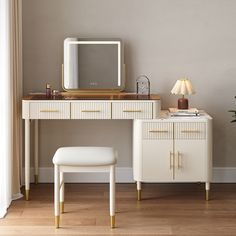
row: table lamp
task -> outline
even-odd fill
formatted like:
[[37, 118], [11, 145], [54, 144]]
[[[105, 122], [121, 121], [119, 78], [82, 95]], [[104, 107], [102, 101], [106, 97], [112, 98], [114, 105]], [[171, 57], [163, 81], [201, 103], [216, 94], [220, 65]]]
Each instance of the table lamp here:
[[178, 109], [188, 109], [188, 99], [183, 96], [186, 95], [194, 94], [195, 92], [192, 87], [192, 86], [191, 82], [187, 79], [180, 79], [178, 80], [177, 80], [172, 90], [171, 91], [172, 94], [178, 95], [182, 95], [182, 98], [179, 98], [178, 101]]

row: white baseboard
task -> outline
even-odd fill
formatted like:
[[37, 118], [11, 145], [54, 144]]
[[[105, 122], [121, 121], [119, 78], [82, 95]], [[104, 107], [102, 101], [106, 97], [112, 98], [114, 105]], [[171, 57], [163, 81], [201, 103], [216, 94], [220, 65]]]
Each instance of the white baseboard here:
[[[65, 182], [72, 183], [107, 183], [109, 179], [109, 177], [108, 173], [76, 173], [70, 174], [72, 173], [66, 173], [65, 178]], [[236, 167], [214, 167], [213, 170], [213, 182], [216, 183], [236, 183]], [[132, 167], [117, 167], [116, 170], [116, 179], [117, 183], [134, 183], [132, 171]], [[52, 167], [43, 167], [39, 168], [39, 182], [42, 183], [53, 183], [53, 176], [54, 172]], [[34, 168], [31, 168], [31, 182], [34, 182]], [[23, 177], [23, 183], [21, 184], [24, 184], [24, 179]], [[23, 172], [24, 174], [24, 170], [23, 168]]]

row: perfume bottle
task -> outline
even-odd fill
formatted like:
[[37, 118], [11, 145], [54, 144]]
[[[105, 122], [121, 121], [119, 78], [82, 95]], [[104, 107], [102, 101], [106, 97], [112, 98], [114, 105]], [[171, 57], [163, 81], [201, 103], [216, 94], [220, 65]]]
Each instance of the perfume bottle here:
[[47, 83], [46, 86], [46, 97], [51, 97], [51, 88], [50, 84]]

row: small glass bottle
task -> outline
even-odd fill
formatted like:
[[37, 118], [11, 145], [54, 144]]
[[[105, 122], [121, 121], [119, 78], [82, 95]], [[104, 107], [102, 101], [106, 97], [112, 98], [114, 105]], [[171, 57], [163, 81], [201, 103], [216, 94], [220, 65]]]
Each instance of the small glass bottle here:
[[51, 88], [50, 84], [47, 83], [46, 86], [46, 97], [51, 97]]

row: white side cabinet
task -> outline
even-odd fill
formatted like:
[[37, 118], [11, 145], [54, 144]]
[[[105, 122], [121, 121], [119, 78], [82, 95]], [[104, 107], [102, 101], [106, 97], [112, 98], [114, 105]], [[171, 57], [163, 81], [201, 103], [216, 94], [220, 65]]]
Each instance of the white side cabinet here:
[[141, 197], [141, 182], [205, 182], [206, 186], [206, 199], [208, 200], [209, 196], [210, 184], [212, 176], [212, 118], [204, 112], [199, 117], [169, 117], [167, 113], [163, 113], [165, 114], [163, 118], [151, 120], [135, 120], [133, 130], [134, 134], [133, 145], [133, 166], [134, 178], [137, 182], [138, 198], [140, 201]]

